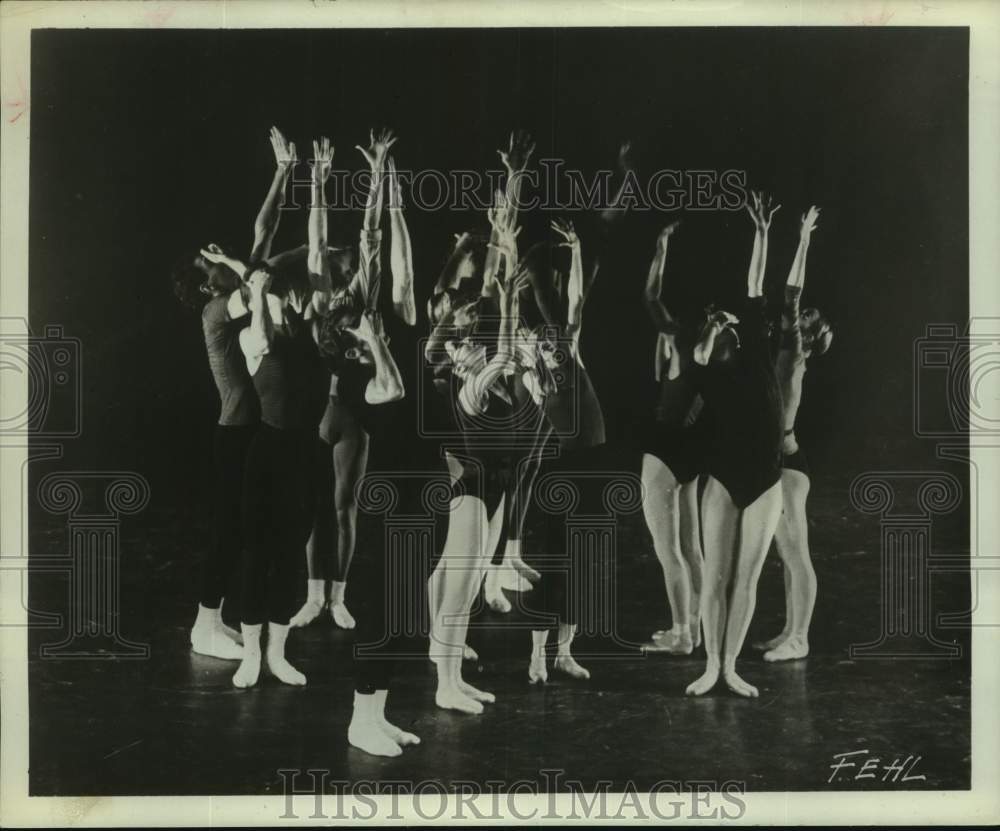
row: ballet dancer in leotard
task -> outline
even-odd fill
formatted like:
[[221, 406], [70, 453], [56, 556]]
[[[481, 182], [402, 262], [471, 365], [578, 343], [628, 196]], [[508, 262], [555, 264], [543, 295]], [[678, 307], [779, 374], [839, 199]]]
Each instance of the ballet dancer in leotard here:
[[645, 304], [658, 330], [656, 367], [660, 393], [653, 425], [642, 461], [643, 511], [662, 569], [673, 623], [670, 632], [656, 632], [647, 650], [689, 655], [700, 642], [700, 601], [703, 567], [697, 501], [697, 483], [704, 466], [703, 423], [697, 417], [701, 404], [696, 385], [692, 359], [693, 340], [669, 313], [662, 300], [663, 274], [669, 240], [680, 222], [672, 222], [660, 233], [645, 289]]
[[[246, 318], [234, 318], [226, 311], [230, 294], [242, 290], [242, 265], [230, 259], [214, 244], [204, 249], [192, 263], [174, 273], [175, 291], [188, 305], [197, 306], [199, 297], [202, 302], [202, 325], [210, 369], [220, 398], [220, 413], [213, 435], [213, 541], [203, 561], [200, 603], [190, 638], [193, 652], [230, 660], [242, 659], [241, 636], [222, 623], [221, 606], [227, 583], [238, 567], [243, 543], [240, 503], [246, 454], [260, 418], [257, 398], [238, 344], [239, 332], [249, 323]], [[297, 255], [299, 251], [271, 257], [269, 254], [280, 216], [279, 205], [296, 158], [295, 143], [289, 143], [275, 126], [269, 134], [277, 165], [269, 190], [255, 221], [251, 260], [266, 260], [274, 266]]]
[[756, 227], [748, 279], [747, 300], [738, 320], [725, 312], [712, 313], [694, 350], [705, 406], [712, 428], [707, 456], [708, 477], [702, 501], [702, 523], [705, 553], [702, 617], [707, 658], [704, 674], [688, 686], [687, 694], [700, 695], [714, 687], [721, 672], [727, 687], [741, 696], [756, 697], [759, 691], [736, 673], [736, 664], [755, 606], [757, 581], [781, 513], [781, 395], [770, 350], [763, 286], [769, 226], [778, 205], [772, 209], [770, 201], [753, 192], [748, 210]]
[[[346, 604], [347, 579], [356, 544], [357, 506], [355, 491], [367, 467], [370, 438], [346, 396], [340, 394], [337, 373], [331, 373], [328, 402], [319, 429], [316, 465], [317, 499], [314, 527], [307, 546], [307, 600], [292, 620], [292, 627], [306, 626], [317, 618], [327, 603], [327, 584], [331, 617], [340, 628], [353, 629], [356, 623]], [[381, 283], [381, 219], [383, 204], [383, 182], [387, 179], [392, 190], [389, 208], [391, 232], [390, 262], [394, 314], [411, 326], [417, 320], [413, 294], [413, 270], [409, 233], [398, 195], [398, 182], [393, 161], [387, 158], [388, 149], [398, 140], [387, 129], [376, 137], [372, 130], [370, 148], [359, 148], [370, 165], [370, 188], [360, 237], [357, 269], [352, 278], [344, 264], [350, 258], [339, 252], [333, 259], [332, 306], [376, 309]], [[327, 221], [325, 202], [325, 179], [318, 181], [314, 174], [312, 207], [310, 219], [310, 270], [331, 269], [331, 261], [321, 253], [326, 251]]]
[[786, 605], [784, 629], [778, 636], [760, 645], [765, 650], [764, 659], [770, 662], [803, 658], [809, 653], [808, 632], [816, 597], [816, 578], [809, 553], [806, 502], [810, 486], [810, 474], [807, 460], [795, 434], [795, 421], [801, 400], [803, 376], [810, 356], [826, 353], [834, 337], [830, 326], [815, 308], [799, 309], [799, 302], [804, 285], [806, 262], [811, 233], [816, 227], [820, 210], [813, 205], [802, 217], [799, 242], [786, 285], [781, 325], [781, 340], [776, 362], [777, 373], [782, 392], [784, 433], [782, 471], [783, 510], [775, 534], [776, 547], [783, 564]]
[[[504, 519], [510, 469], [500, 433], [510, 428], [514, 404], [510, 379], [517, 372], [518, 348], [519, 294], [527, 284], [527, 273], [514, 273], [517, 229], [513, 229], [511, 215], [501, 208], [489, 212], [503, 256], [494, 259], [483, 277], [491, 292], [475, 302], [476, 309], [454, 309], [435, 329], [425, 351], [431, 364], [441, 364], [440, 352], [444, 351], [450, 360], [455, 422], [463, 437], [463, 447], [452, 447], [450, 454], [460, 465], [454, 468], [454, 496], [449, 507], [449, 528], [440, 560], [428, 583], [431, 614], [431, 655], [437, 667], [438, 685], [435, 699], [438, 706], [477, 715], [483, 711], [483, 703], [493, 703], [495, 697], [464, 682], [460, 673], [471, 606], [483, 578], [483, 572], [496, 547]], [[471, 324], [465, 337], [454, 326], [456, 319]], [[492, 273], [504, 266], [503, 277]], [[495, 296], [497, 315], [491, 313]]]
[[[547, 423], [559, 445], [559, 456], [544, 462], [539, 480], [543, 491], [548, 480], [560, 487], [568, 479], [578, 499], [577, 509], [583, 513], [598, 513], [603, 509], [599, 478], [588, 474], [603, 467], [602, 450], [605, 443], [605, 427], [602, 409], [581, 357], [579, 345], [583, 307], [598, 269], [590, 269], [585, 278], [580, 241], [571, 222], [554, 221], [551, 228], [562, 238], [557, 246], [567, 248], [571, 257], [567, 281], [557, 279], [553, 267], [531, 270], [536, 303], [548, 322], [538, 328], [538, 347], [549, 374], [542, 405]], [[534, 591], [527, 598], [526, 606], [533, 616], [548, 618], [550, 626], [533, 628], [529, 678], [530, 683], [547, 682], [546, 649], [552, 623], [557, 628], [557, 652], [554, 668], [577, 679], [589, 679], [590, 673], [575, 660], [570, 649], [577, 629], [576, 613], [582, 600], [578, 595], [583, 578], [572, 552], [566, 551], [567, 533], [565, 513], [554, 511], [547, 514], [544, 546], [547, 558], [567, 557], [559, 569], [544, 569]]]

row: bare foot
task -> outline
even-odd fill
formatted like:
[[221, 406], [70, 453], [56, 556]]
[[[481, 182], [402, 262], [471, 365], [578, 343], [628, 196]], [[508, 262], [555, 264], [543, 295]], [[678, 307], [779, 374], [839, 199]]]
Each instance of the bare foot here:
[[539, 572], [528, 565], [519, 557], [511, 557], [508, 561], [510, 566], [520, 575], [532, 583], [539, 581], [542, 578]]
[[765, 641], [755, 642], [751, 645], [755, 650], [766, 651], [775, 649], [783, 643], [790, 637], [790, 633], [786, 631], [782, 631], [779, 635]]
[[243, 689], [253, 687], [257, 683], [259, 676], [261, 664], [261, 654], [259, 650], [257, 651], [247, 651], [243, 658], [239, 667], [233, 677], [232, 682], [235, 687]]
[[484, 709], [481, 703], [468, 697], [455, 686], [439, 687], [435, 697], [435, 702], [438, 707], [455, 710], [469, 714], [476, 715], [483, 713]]
[[318, 600], [307, 600], [300, 609], [290, 621], [289, 625], [294, 628], [300, 628], [308, 625], [318, 618], [323, 608], [323, 603]]
[[714, 664], [708, 664], [703, 674], [686, 688], [686, 694], [697, 696], [703, 695], [712, 689], [718, 681], [720, 670], [718, 666]]
[[477, 689], [460, 678], [457, 683], [458, 690], [467, 697], [481, 703], [495, 703], [496, 699], [494, 694]]
[[568, 675], [573, 678], [580, 680], [587, 680], [591, 677], [589, 671], [580, 665], [572, 656], [568, 655], [557, 655], [554, 662], [555, 669]]
[[727, 687], [733, 692], [741, 696], [751, 698], [755, 698], [759, 696], [758, 689], [754, 686], [745, 681], [736, 673], [735, 669], [729, 669], [724, 672], [723, 676]]
[[274, 654], [269, 651], [267, 654], [267, 666], [272, 675], [283, 683], [295, 686], [302, 686], [306, 685], [306, 677], [289, 663], [284, 655]]
[[529, 665], [528, 675], [530, 684], [546, 683], [548, 679], [546, 662], [544, 654], [541, 656], [533, 656]]
[[763, 657], [766, 662], [775, 662], [802, 659], [808, 656], [809, 652], [808, 642], [802, 638], [794, 636], [787, 639], [775, 647], [768, 650]]
[[350, 723], [348, 731], [348, 740], [351, 745], [371, 755], [394, 757], [402, 754], [402, 750], [399, 744], [376, 722], [372, 719], [362, 719], [355, 716]]

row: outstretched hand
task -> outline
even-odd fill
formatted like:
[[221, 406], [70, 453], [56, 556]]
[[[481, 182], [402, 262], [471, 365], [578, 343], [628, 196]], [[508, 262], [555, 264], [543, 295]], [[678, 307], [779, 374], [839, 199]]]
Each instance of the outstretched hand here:
[[818, 227], [817, 223], [819, 218], [820, 208], [811, 205], [807, 212], [802, 215], [801, 220], [800, 237], [808, 239], [809, 235]]
[[572, 249], [578, 249], [580, 245], [580, 240], [576, 233], [572, 222], [563, 218], [558, 218], [553, 220], [550, 224], [551, 229], [561, 235], [563, 239], [555, 245], [558, 247], [568, 247]]
[[508, 277], [504, 280], [496, 280], [499, 303], [502, 315], [507, 318], [519, 316], [519, 295], [530, 283], [531, 274], [527, 267], [522, 263], [516, 269], [512, 269]]
[[298, 161], [295, 143], [287, 141], [285, 137], [277, 127], [272, 126], [270, 133], [270, 138], [277, 166], [282, 169], [291, 169]]
[[312, 166], [313, 180], [322, 183], [326, 182], [331, 172], [334, 149], [331, 145], [329, 138], [321, 137], [320, 141], [313, 141], [313, 157]]
[[200, 250], [201, 256], [208, 261], [214, 263], [221, 263], [228, 259], [228, 256], [221, 247], [211, 242], [204, 248]]
[[776, 205], [772, 208], [772, 198], [760, 191], [750, 191], [751, 200], [746, 203], [745, 207], [753, 220], [756, 227], [760, 230], [764, 231], [768, 229], [775, 213], [781, 208], [780, 204]]
[[528, 133], [522, 130], [510, 134], [507, 150], [498, 150], [497, 152], [508, 171], [509, 176], [523, 171], [526, 167], [530, 157], [535, 148], [535, 144]]
[[359, 145], [355, 146], [364, 156], [373, 172], [380, 172], [383, 168], [388, 151], [398, 139], [393, 134], [391, 130], [387, 128], [382, 130], [378, 136], [375, 135], [374, 130], [370, 130], [370, 146], [366, 149]]

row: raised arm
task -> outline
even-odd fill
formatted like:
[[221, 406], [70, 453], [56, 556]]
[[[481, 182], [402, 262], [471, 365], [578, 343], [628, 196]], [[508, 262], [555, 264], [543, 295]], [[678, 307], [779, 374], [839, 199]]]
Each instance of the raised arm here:
[[516, 211], [512, 211], [509, 201], [503, 191], [497, 190], [494, 199], [494, 204], [488, 211], [488, 217], [491, 227], [491, 236], [484, 263], [482, 295], [488, 297], [497, 297], [499, 292], [497, 277], [501, 263], [506, 261], [508, 277], [518, 261], [517, 238], [521, 229], [516, 226]]
[[670, 314], [662, 300], [663, 275], [670, 236], [675, 232], [680, 223], [676, 221], [666, 226], [660, 233], [657, 239], [656, 250], [649, 271], [645, 288], [644, 299], [646, 307], [658, 331], [667, 335], [674, 335], [677, 329], [676, 322]]
[[563, 238], [561, 242], [557, 243], [557, 247], [566, 247], [570, 249], [571, 262], [567, 286], [567, 334], [577, 343], [582, 325], [582, 311], [590, 286], [585, 284], [584, 280], [581, 248], [580, 241], [571, 222], [557, 219], [551, 223], [551, 227]]
[[[535, 144], [527, 133], [520, 131], [510, 134], [507, 150], [497, 150], [507, 174], [504, 190], [499, 192], [503, 197], [495, 200], [495, 210], [502, 203], [504, 211], [508, 214], [511, 227], [516, 226], [522, 186], [528, 161], [535, 148]], [[484, 268], [485, 273], [491, 275], [491, 280], [484, 279], [483, 292], [484, 296], [496, 296], [496, 287], [492, 278], [497, 272], [500, 253], [496, 247], [501, 238], [495, 228], [490, 239], [491, 246], [487, 249]]]
[[804, 284], [807, 255], [811, 234], [816, 229], [820, 210], [815, 206], [811, 206], [801, 219], [799, 243], [792, 264], [786, 284], [784, 302], [782, 312], [782, 322], [783, 342], [790, 337], [795, 341], [787, 346], [801, 352], [801, 335], [798, 328], [800, 310], [799, 303]]
[[313, 152], [310, 211], [308, 226], [308, 236], [309, 250], [307, 263], [314, 290], [322, 296], [333, 290], [327, 253], [328, 245], [328, 224], [325, 186], [331, 172], [334, 149], [327, 137], [323, 137], [318, 141], [313, 140]]
[[405, 389], [397, 366], [388, 348], [385, 338], [376, 332], [370, 311], [365, 311], [361, 316], [357, 328], [348, 330], [369, 349], [375, 368], [375, 377], [370, 380], [365, 390], [365, 399], [367, 403], [377, 405], [399, 400], [405, 396]]
[[295, 143], [289, 143], [276, 127], [271, 127], [270, 138], [276, 161], [276, 167], [270, 188], [255, 221], [254, 232], [254, 242], [250, 256], [251, 263], [269, 257], [274, 236], [278, 227], [280, 216], [280, 204], [283, 199], [288, 178], [297, 161]]
[[751, 202], [745, 206], [755, 225], [755, 234], [750, 265], [748, 272], [748, 297], [754, 298], [763, 296], [763, 284], [766, 267], [769, 229], [772, 218], [781, 206], [771, 207], [772, 203], [770, 196], [765, 196], [760, 192], [751, 191]]
[[378, 230], [383, 204], [382, 189], [381, 185], [384, 171], [386, 157], [389, 149], [398, 139], [392, 135], [391, 130], [385, 129], [376, 137], [373, 130], [370, 130], [370, 146], [366, 149], [357, 144], [356, 147], [364, 156], [369, 165], [371, 175], [369, 193], [366, 203], [364, 222], [364, 229], [369, 231]]
[[393, 158], [389, 156], [386, 163], [388, 175], [389, 193], [389, 212], [391, 233], [390, 266], [392, 277], [392, 294], [393, 306], [397, 316], [410, 325], [416, 325], [416, 309], [414, 293], [414, 280], [411, 243], [403, 210], [401, 187]]

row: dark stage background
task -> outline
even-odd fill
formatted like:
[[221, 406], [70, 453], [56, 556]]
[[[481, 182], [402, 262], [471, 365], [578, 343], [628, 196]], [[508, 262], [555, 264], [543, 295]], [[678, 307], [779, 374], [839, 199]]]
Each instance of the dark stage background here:
[[[32, 786], [35, 793], [259, 793], [279, 788], [274, 760], [371, 776], [534, 776], [545, 765], [562, 764], [588, 778], [741, 777], [756, 789], [824, 788], [830, 754], [866, 745], [935, 760], [924, 788], [968, 787], [968, 662], [849, 662], [846, 645], [872, 640], [880, 624], [878, 521], [851, 508], [847, 485], [861, 471], [947, 469], [967, 482], [969, 469], [935, 459], [933, 442], [914, 437], [914, 344], [931, 322], [963, 325], [968, 318], [968, 30], [961, 29], [861, 29], [247, 31], [36, 31], [33, 36], [31, 94], [30, 317], [35, 333], [54, 323], [82, 342], [83, 434], [65, 445], [64, 458], [32, 465], [32, 489], [47, 470], [137, 471], [149, 480], [153, 499], [141, 515], [122, 522], [122, 624], [128, 636], [153, 647], [149, 663], [32, 661]], [[349, 636], [326, 623], [295, 635], [292, 656], [310, 679], [304, 692], [267, 685], [247, 696], [231, 690], [229, 666], [188, 654], [187, 633], [195, 611], [194, 575], [208, 541], [210, 441], [218, 403], [206, 361], [199, 319], [174, 299], [168, 273], [178, 258], [213, 240], [244, 255], [274, 167], [267, 129], [274, 123], [296, 142], [303, 160], [314, 136], [328, 135], [336, 146], [335, 168], [360, 169], [369, 127], [392, 126], [401, 138], [393, 151], [400, 169], [496, 169], [496, 151], [512, 128], [527, 128], [539, 143], [533, 160], [558, 157], [583, 172], [611, 166], [621, 139], [633, 139], [643, 177], [658, 169], [742, 171], [784, 205], [772, 225], [767, 286], [780, 290], [795, 250], [799, 215], [813, 202], [823, 209], [809, 252], [806, 301], [824, 310], [837, 332], [831, 353], [810, 363], [799, 430], [813, 469], [810, 531], [820, 588], [808, 661], [775, 668], [747, 659], [750, 680], [762, 686], [759, 703], [719, 694], [693, 701], [682, 694], [702, 659], [598, 665], [591, 696], [558, 682], [526, 703], [526, 634], [494, 628], [481, 654], [495, 657], [483, 687], [501, 690], [500, 716], [465, 722], [431, 706], [426, 661], [414, 665], [393, 705], [401, 723], [436, 739], [389, 770], [349, 752], [342, 738], [349, 715]], [[636, 436], [655, 337], [639, 299], [658, 231], [671, 218], [684, 220], [668, 255], [668, 301], [688, 311], [744, 292], [753, 228], [745, 212], [632, 213], [587, 305], [583, 349], [615, 440]], [[662, 577], [640, 515], [623, 524], [618, 594], [628, 600], [627, 637], [639, 639], [666, 622]], [[486, 224], [483, 214], [409, 211], [420, 313], [456, 231]], [[781, 625], [780, 567], [770, 558], [750, 639], [775, 634]], [[33, 507], [31, 553], [65, 554], [67, 520]], [[968, 553], [968, 511], [964, 507], [934, 522], [935, 553]], [[968, 574], [934, 580], [934, 609], [956, 613], [970, 608]], [[36, 575], [31, 598], [37, 609], [63, 609], [69, 589], [55, 578]], [[306, 242], [305, 209], [283, 216], [275, 251]], [[330, 215], [332, 237], [355, 240], [361, 214]], [[538, 211], [523, 219], [525, 243], [544, 237], [550, 216]], [[946, 406], [943, 384], [923, 397], [940, 417]], [[61, 633], [33, 630], [32, 653]], [[204, 747], [235, 747], [222, 765]], [[774, 758], [775, 736], [791, 751]]]
[[[825, 310], [837, 330], [834, 350], [810, 365], [800, 427], [816, 472], [844, 482], [859, 471], [931, 464], [934, 449], [912, 437], [913, 343], [928, 323], [967, 320], [967, 32], [961, 29], [621, 30], [168, 31], [45, 31], [34, 33], [32, 72], [30, 307], [33, 328], [58, 322], [83, 342], [83, 437], [67, 446], [66, 459], [81, 467], [140, 471], [153, 485], [154, 501], [193, 498], [204, 470], [217, 406], [197, 319], [178, 306], [167, 277], [177, 257], [213, 240], [244, 254], [274, 166], [266, 130], [278, 124], [306, 156], [312, 138], [326, 133], [336, 146], [335, 166], [360, 169], [369, 126], [391, 125], [402, 138], [393, 150], [401, 169], [496, 169], [496, 151], [511, 128], [526, 127], [539, 142], [534, 159], [558, 157], [587, 172], [612, 165], [620, 139], [633, 138], [642, 171], [747, 169], [751, 185], [767, 189], [784, 205], [772, 227], [767, 284], [780, 288], [794, 252], [799, 214], [813, 201], [824, 210], [808, 256], [807, 301]], [[663, 215], [635, 213], [588, 306], [584, 347], [616, 436], [628, 434], [640, 412], [636, 391], [650, 373], [653, 332], [638, 300]], [[745, 212], [680, 212], [684, 224], [672, 243], [668, 263], [669, 296], [686, 307], [734, 297], [743, 290], [753, 231]], [[482, 214], [410, 210], [409, 217], [421, 308], [455, 231], [486, 223]], [[306, 211], [283, 215], [275, 250], [306, 242]], [[354, 240], [361, 216], [333, 213], [331, 232]], [[524, 220], [523, 240], [541, 239], [550, 217], [539, 211]]]

